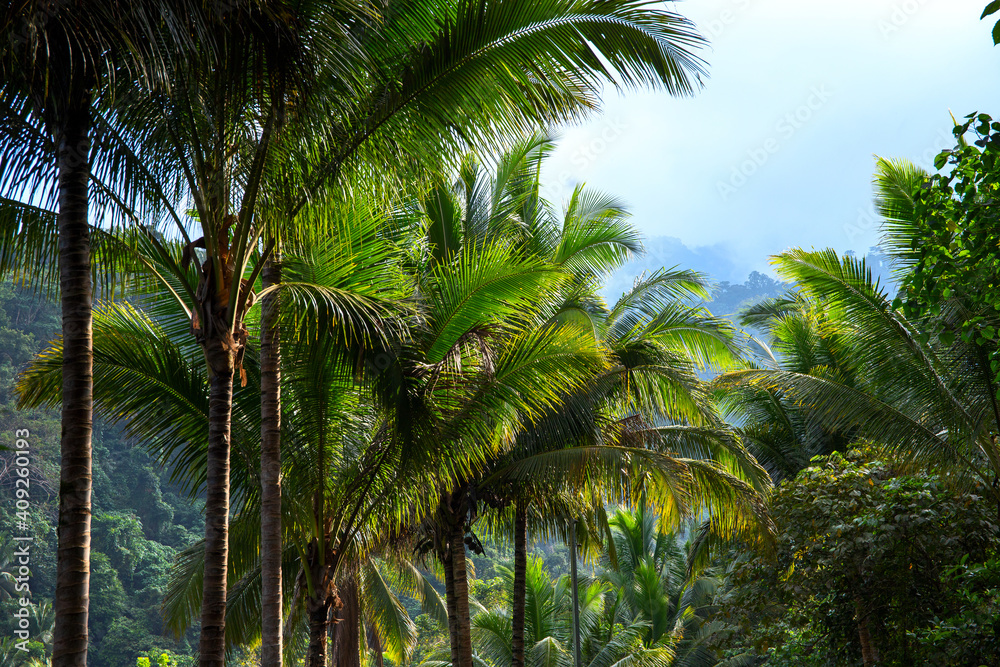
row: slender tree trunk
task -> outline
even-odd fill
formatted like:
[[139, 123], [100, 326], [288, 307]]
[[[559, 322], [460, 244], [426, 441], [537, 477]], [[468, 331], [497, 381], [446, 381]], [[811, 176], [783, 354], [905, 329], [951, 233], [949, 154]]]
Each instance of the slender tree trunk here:
[[317, 601], [314, 597], [307, 600], [307, 607], [309, 631], [309, 643], [306, 658], [306, 667], [325, 667], [327, 655], [327, 643], [330, 608], [330, 602], [326, 599]]
[[339, 594], [342, 604], [341, 609], [337, 611], [333, 635], [333, 644], [331, 653], [334, 665], [338, 667], [361, 667], [360, 605], [357, 579], [355, 575], [339, 588]]
[[90, 96], [81, 83], [75, 83], [62, 131], [57, 134], [59, 257], [63, 344], [60, 496], [52, 663], [53, 667], [85, 667], [87, 663], [91, 528], [93, 368], [92, 335], [92, 287], [88, 214], [89, 157], [91, 140]]
[[[261, 661], [262, 667], [282, 667], [282, 586], [281, 459], [281, 395], [280, 391], [281, 373], [280, 366], [281, 360], [280, 336], [277, 323], [280, 306], [278, 293], [272, 293], [265, 296], [262, 303], [260, 358], [261, 370], [261, 518], [262, 634]], [[281, 282], [281, 255], [276, 255], [265, 265], [262, 274], [264, 288]]]
[[309, 630], [309, 643], [305, 663], [307, 667], [325, 667], [327, 659], [327, 647], [331, 612], [337, 612], [341, 607], [338, 588], [333, 578], [337, 567], [337, 554], [326, 548], [325, 543], [314, 537], [308, 548], [306, 562], [308, 569], [308, 580], [304, 570], [299, 574], [303, 590], [307, 590], [306, 580], [311, 581], [311, 595], [306, 596], [306, 608]]
[[446, 607], [448, 618], [449, 644], [451, 652], [452, 665], [458, 665], [458, 656], [457, 652], [458, 642], [456, 632], [456, 625], [453, 620], [457, 617], [456, 606], [456, 599], [454, 581], [454, 573], [451, 563], [451, 552], [446, 543], [443, 550], [439, 555], [443, 565], [445, 579]]
[[205, 556], [202, 608], [201, 616], [202, 628], [200, 642], [200, 667], [225, 667], [225, 625], [227, 585], [230, 470], [231, 420], [235, 355], [231, 346], [213, 336], [205, 341], [206, 356], [211, 370], [209, 412], [209, 437], [207, 454]]
[[472, 667], [471, 620], [469, 608], [467, 570], [464, 538], [467, 514], [465, 486], [459, 485], [456, 491], [442, 493], [439, 509], [439, 533], [436, 549], [445, 571], [446, 600], [452, 662], [452, 667]]
[[865, 667], [869, 667], [875, 665], [879, 662], [879, 657], [878, 652], [873, 643], [871, 638], [867, 616], [865, 612], [860, 598], [855, 598], [859, 642], [861, 646], [863, 663]]
[[449, 539], [450, 561], [452, 572], [454, 600], [454, 617], [449, 616], [449, 625], [454, 627], [453, 667], [473, 667], [472, 657], [471, 622], [464, 536], [465, 536], [464, 516], [452, 525]]
[[514, 570], [512, 612], [512, 667], [524, 667], [526, 592], [527, 545], [527, 503], [522, 500], [518, 500], [515, 506], [514, 529]]

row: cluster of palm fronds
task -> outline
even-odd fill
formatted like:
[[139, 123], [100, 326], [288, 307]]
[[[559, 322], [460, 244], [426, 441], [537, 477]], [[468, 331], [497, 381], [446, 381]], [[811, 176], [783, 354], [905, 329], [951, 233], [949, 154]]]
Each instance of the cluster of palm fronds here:
[[[243, 548], [255, 539], [237, 527], [260, 507], [263, 661], [280, 665], [282, 636], [282, 603], [282, 544], [290, 544], [301, 567], [284, 589], [316, 626], [336, 598], [336, 572], [380, 543], [369, 517], [385, 514], [378, 526], [391, 535], [446, 495], [458, 517], [469, 494], [454, 491], [508, 452], [529, 423], [551, 422], [570, 397], [596, 410], [585, 385], [596, 372], [603, 386], [630, 388], [605, 405], [613, 420], [629, 413], [629, 394], [665, 409], [688, 399], [642, 377], [641, 365], [617, 379], [599, 332], [563, 322], [588, 317], [590, 279], [573, 279], [636, 250], [635, 238], [616, 245], [614, 215], [581, 223], [575, 236], [533, 232], [529, 198], [495, 214], [518, 222], [485, 234], [476, 208], [460, 207], [469, 222], [456, 237], [455, 208], [433, 185], [470, 147], [487, 152], [559, 121], [577, 119], [597, 108], [602, 85], [659, 87], [674, 95], [693, 92], [704, 70], [701, 39], [683, 16], [643, 2], [432, 0], [338, 2], [274, 0], [11, 2], [2, 11], [0, 102], [0, 269], [61, 291], [64, 336], [23, 383], [25, 403], [61, 401], [63, 414], [60, 524], [53, 665], [78, 665], [86, 661], [93, 406], [151, 444], [207, 500], [199, 664], [222, 667], [227, 644], [227, 593], [255, 567]], [[634, 313], [612, 312], [610, 320], [668, 342], [625, 341], [630, 360], [648, 352], [672, 360], [692, 336], [677, 333], [684, 323], [640, 305]], [[677, 509], [693, 509], [705, 501], [681, 486], [711, 486], [722, 471], [678, 462]], [[280, 441], [297, 472], [285, 474], [286, 490], [312, 494], [313, 501], [282, 501]], [[95, 288], [102, 298], [129, 292], [133, 301], [92, 307]], [[560, 299], [582, 306], [561, 312], [546, 303]], [[260, 432], [260, 465], [246, 455]], [[700, 361], [719, 347], [695, 341]], [[669, 277], [649, 293], [669, 293]], [[525, 179], [524, 170], [496, 177]], [[580, 199], [581, 210], [602, 202]], [[635, 296], [638, 305], [660, 297]]]
[[[728, 628], [723, 623], [710, 620], [714, 595], [720, 580], [712, 570], [690, 577], [691, 565], [678, 534], [659, 530], [656, 516], [640, 505], [634, 510], [618, 509], [608, 520], [610, 534], [601, 546], [595, 543], [591, 558], [597, 566], [591, 574], [574, 581], [570, 574], [552, 578], [539, 557], [529, 559], [526, 575], [525, 615], [527, 651], [524, 664], [534, 667], [571, 667], [574, 663], [574, 609], [572, 587], [577, 585], [577, 610], [582, 664], [592, 667], [608, 667], [618, 664], [685, 667], [720, 664], [711, 639]], [[473, 619], [473, 637], [480, 659], [494, 666], [511, 665], [512, 614], [509, 605], [480, 609]], [[516, 573], [502, 566], [497, 569], [511, 594]]]
[[[465, 553], [478, 544], [477, 530], [523, 542], [528, 526], [513, 519], [531, 513], [533, 530], [551, 533], [578, 519], [601, 516], [605, 502], [649, 502], [666, 524], [711, 514], [717, 534], [753, 529], [765, 475], [713, 410], [699, 370], [734, 368], [738, 357], [732, 325], [691, 304], [708, 295], [703, 276], [673, 269], [645, 277], [610, 307], [598, 296], [604, 277], [642, 248], [620, 201], [580, 188], [560, 214], [539, 196], [538, 173], [551, 142], [537, 135], [521, 142], [488, 169], [471, 156], [463, 161], [453, 182], [437, 180], [420, 196], [405, 197], [388, 212], [368, 199], [313, 202], [299, 213], [307, 225], [282, 240], [281, 281], [261, 291], [281, 304], [273, 323], [280, 345], [281, 603], [286, 657], [316, 665], [372, 652], [402, 664], [414, 646], [415, 629], [396, 596], [403, 592], [421, 598], [426, 609], [453, 630], [453, 664], [473, 660]], [[176, 279], [187, 244], [129, 230], [119, 234], [94, 230], [139, 264], [127, 301], [107, 301], [94, 312], [94, 395], [96, 410], [155, 452], [194, 496], [208, 491], [213, 374], [191, 332], [191, 315]], [[261, 377], [262, 321], [252, 309], [246, 317], [250, 340], [240, 360], [246, 384], [237, 381], [232, 396], [225, 642], [230, 649], [260, 641], [264, 582]], [[179, 633], [198, 620], [206, 586], [206, 545], [195, 544], [180, 556], [165, 603], [168, 625]], [[23, 374], [20, 389], [24, 405], [55, 404], [60, 398], [64, 350], [58, 340]], [[440, 568], [447, 585], [443, 601], [419, 564]]]
[[[796, 286], [787, 296], [758, 303], [743, 314], [743, 324], [763, 332], [766, 342], [756, 346], [758, 359], [755, 367], [722, 375], [713, 382], [723, 402], [737, 420], [750, 450], [777, 480], [791, 478], [815, 456], [846, 450], [855, 442], [868, 441], [886, 449], [900, 466], [946, 466], [952, 479], [977, 487], [999, 504], [1000, 453], [996, 434], [1000, 432], [1000, 412], [997, 408], [997, 389], [990, 363], [993, 349], [959, 334], [963, 322], [977, 315], [985, 318], [982, 327], [993, 325], [990, 313], [971, 313], [959, 290], [939, 311], [917, 320], [905, 318], [892, 287], [875, 281], [864, 261], [832, 252], [792, 250], [773, 258], [778, 275]], [[887, 222], [883, 248], [895, 262], [900, 277], [904, 278], [919, 250], [919, 222], [914, 215], [913, 196], [930, 176], [907, 162], [880, 160], [876, 177], [878, 203]]]

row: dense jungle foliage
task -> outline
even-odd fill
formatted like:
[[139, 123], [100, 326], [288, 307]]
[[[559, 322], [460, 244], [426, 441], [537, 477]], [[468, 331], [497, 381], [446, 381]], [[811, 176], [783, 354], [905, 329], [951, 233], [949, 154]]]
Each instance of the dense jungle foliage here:
[[[1000, 665], [1000, 122], [979, 111], [954, 121], [954, 145], [937, 156], [934, 173], [906, 160], [876, 159], [873, 191], [883, 236], [867, 257], [793, 247], [771, 258], [775, 278], [756, 272], [741, 286], [659, 261], [638, 272], [648, 248], [624, 201], [581, 184], [563, 201], [546, 201], [541, 180], [556, 128], [596, 114], [606, 90], [648, 89], [683, 98], [704, 87], [709, 43], [673, 4], [628, 0], [67, 0], [25, 0], [0, 6], [0, 633], [0, 667], [373, 667], [654, 667]], [[999, 0], [987, 4], [981, 19], [1000, 13]]]

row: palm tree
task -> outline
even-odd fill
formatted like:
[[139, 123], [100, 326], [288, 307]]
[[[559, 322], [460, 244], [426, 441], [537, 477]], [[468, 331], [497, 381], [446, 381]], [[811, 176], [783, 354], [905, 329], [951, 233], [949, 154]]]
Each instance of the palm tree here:
[[[583, 495], [597, 496], [617, 490], [622, 500], [634, 500], [629, 491], [621, 492], [620, 468], [610, 463], [620, 456], [645, 463], [635, 470], [635, 480], [651, 474], [668, 483], [659, 486], [664, 502], [684, 504], [687, 496], [713, 497], [719, 513], [745, 514], [753, 496], [745, 481], [761, 486], [761, 476], [755, 462], [711, 411], [706, 390], [694, 371], [708, 367], [724, 368], [734, 362], [736, 354], [731, 328], [702, 310], [683, 305], [704, 295], [706, 286], [700, 276], [685, 271], [664, 271], [637, 281], [635, 287], [608, 310], [591, 290], [634, 250], [636, 234], [625, 225], [620, 206], [578, 188], [567, 207], [561, 236], [553, 230], [535, 236], [558, 240], [551, 257], [574, 272], [576, 286], [556, 309], [555, 317], [582, 320], [599, 335], [612, 360], [612, 367], [589, 391], [570, 402], [580, 423], [575, 432], [555, 431], [543, 423], [505, 460], [499, 463], [488, 477], [490, 484], [517, 488], [514, 516], [515, 569], [514, 606], [514, 665], [520, 664], [524, 657], [518, 646], [523, 626], [523, 576], [527, 508], [566, 483], [593, 487]], [[709, 485], [688, 487], [686, 464], [677, 456], [686, 454], [696, 459], [715, 460], [723, 479], [728, 477], [734, 488], [718, 494]], [[722, 498], [737, 487], [747, 494], [733, 505]], [[639, 484], [630, 492], [633, 496], [643, 486]], [[535, 474], [522, 474], [526, 466]], [[600, 517], [600, 500], [594, 509]], [[609, 475], [600, 480], [600, 469]]]
[[[532, 227], [547, 222], [537, 197], [537, 178], [531, 179], [532, 171], [540, 165], [539, 157], [548, 147], [548, 142], [541, 137], [531, 137], [500, 158], [495, 175], [485, 175], [475, 159], [469, 156], [464, 160], [453, 188], [439, 182], [431, 191], [423, 205], [428, 221], [427, 233], [432, 266], [443, 266], [457, 258], [474, 257], [479, 248], [492, 244], [510, 245], [536, 261], [541, 269], [548, 258], [525, 252], [527, 244], [512, 231], [520, 226], [529, 239]], [[435, 521], [429, 527], [436, 553], [444, 566], [449, 614], [449, 627], [452, 638], [453, 662], [471, 661], [471, 648], [465, 564], [466, 526], [475, 520], [474, 500], [468, 495], [474, 488], [474, 480], [465, 476], [446, 480]], [[553, 325], [540, 320], [524, 318], [522, 326], [528, 329]], [[533, 295], [526, 292], [517, 296], [529, 303]], [[484, 345], [481, 353], [489, 356], [494, 353]]]
[[[858, 372], [848, 347], [842, 341], [837, 318], [832, 318], [822, 303], [797, 290], [778, 298], [767, 299], [746, 309], [740, 316], [741, 324], [762, 331], [767, 337], [767, 343], [754, 346], [758, 353], [758, 362], [762, 367], [820, 376], [837, 378], [839, 382], [851, 387], [858, 386]], [[810, 411], [777, 389], [733, 385], [720, 398], [720, 404], [739, 425], [737, 429], [752, 454], [768, 471], [775, 482], [793, 478], [815, 456], [828, 455], [847, 446], [853, 436], [850, 430], [843, 432], [830, 430], [810, 419]]]
[[721, 391], [769, 391], [796, 405], [809, 422], [844, 438], [844, 448], [863, 438], [888, 449], [901, 464], [925, 465], [929, 462], [950, 467], [955, 479], [978, 486], [986, 496], [1000, 502], [1000, 491], [992, 484], [1000, 473], [1000, 461], [995, 440], [998, 431], [991, 377], [983, 368], [980, 350], [949, 333], [961, 304], [945, 309], [938, 323], [910, 321], [894, 308], [891, 296], [873, 280], [863, 261], [848, 257], [840, 258], [831, 250], [815, 252], [792, 250], [774, 258], [779, 274], [798, 285], [807, 300], [823, 309], [824, 329], [837, 334], [828, 340], [837, 357], [847, 362], [850, 374], [828, 366], [792, 370], [780, 366], [737, 371], [720, 376], [714, 383]]
[[[527, 646], [525, 663], [531, 667], [569, 667], [574, 664], [572, 652], [568, 648], [572, 635], [572, 583], [568, 574], [553, 580], [540, 559], [531, 558], [526, 569], [526, 622], [525, 641]], [[640, 665], [669, 665], [674, 654], [672, 647], [665, 642], [651, 648], [643, 645], [641, 638], [649, 626], [644, 620], [605, 629], [602, 623], [608, 611], [608, 598], [613, 592], [609, 584], [598, 579], [581, 582], [578, 590], [582, 644], [583, 664], [589, 667], [600, 667], [615, 664], [625, 659]], [[511, 618], [506, 608], [481, 610], [473, 619], [473, 633], [479, 659], [492, 667], [505, 667], [512, 664], [511, 638], [512, 634]], [[508, 586], [512, 586], [513, 572], [501, 567]]]
[[[375, 521], [383, 531], [420, 520], [421, 506], [437, 500], [433, 496], [409, 497], [401, 489], [426, 489], [435, 486], [434, 474], [454, 475], [476, 463], [483, 447], [493, 447], [513, 425], [552, 403], [560, 386], [579, 387], [592, 365], [601, 363], [597, 352], [575, 333], [550, 329], [522, 332], [504, 321], [531, 306], [533, 295], [550, 287], [557, 278], [544, 264], [524, 260], [501, 243], [468, 246], [463, 257], [433, 259], [418, 279], [420, 317], [400, 342], [391, 361], [374, 380], [378, 409], [385, 413], [367, 429], [374, 437], [365, 454], [341, 455], [370, 477], [354, 479], [352, 474], [333, 475], [339, 485], [358, 494], [342, 498], [328, 511], [321, 495], [315, 500], [313, 525], [332, 525], [344, 533], [330, 539], [320, 530], [309, 547], [308, 585], [311, 601], [311, 636], [316, 637], [309, 664], [321, 664], [328, 613], [336, 598], [335, 580], [350, 537], [366, 522]], [[323, 367], [323, 355], [339, 363], [337, 351], [311, 343], [309, 357], [295, 367], [312, 371]], [[308, 400], [332, 403], [320, 385], [312, 384]], [[376, 512], [369, 502], [396, 503], [398, 509]], [[325, 470], [322, 460], [313, 469]], [[338, 391], [327, 378], [329, 390]]]
[[[703, 486], [699, 503], [711, 498], [720, 503], [728, 492], [736, 504], [752, 505], [753, 492], [740, 478], [760, 481], [759, 469], [708, 408], [707, 392], [693, 371], [700, 364], [731, 362], [734, 347], [729, 327], [698, 309], [682, 305], [683, 299], [705, 293], [700, 277], [684, 272], [664, 272], [642, 282], [610, 312], [593, 293], [600, 280], [642, 247], [622, 205], [612, 197], [577, 188], [561, 220], [539, 196], [538, 172], [549, 143], [542, 137], [532, 137], [498, 160], [495, 175], [486, 175], [474, 159], [466, 157], [454, 186], [436, 185], [424, 207], [431, 221], [429, 235], [439, 256], [462, 252], [465, 243], [505, 238], [527, 255], [559, 268], [566, 276], [565, 284], [529, 327], [557, 324], [584, 326], [591, 336], [598, 334], [612, 355], [612, 365], [584, 390], [520, 434], [513, 449], [488, 458], [478, 475], [450, 483], [451, 502], [439, 508], [439, 525], [433, 532], [442, 562], [455, 561], [440, 547], [459, 543], [458, 526], [471, 525], [488, 506], [499, 509], [513, 507], [515, 558], [514, 576], [513, 663], [523, 662], [524, 577], [527, 518], [530, 504], [544, 504], [554, 517], [574, 516], [565, 506], [552, 505], [566, 481], [577, 486], [601, 468], [613, 479], [604, 488], [622, 490], [621, 465], [636, 466], [636, 471], [660, 468], [651, 484], [677, 505], [686, 505], [688, 495], [699, 495], [690, 482], [700, 475], [713, 481]], [[676, 456], [662, 456], [667, 448], [717, 460], [687, 463]], [[452, 638], [460, 643], [464, 620], [452, 617]], [[666, 419], [676, 422], [666, 429], [654, 421]], [[456, 536], [447, 541], [440, 536], [454, 532]], [[520, 474], [530, 465], [534, 475]], [[463, 541], [477, 543], [474, 534]], [[731, 481], [729, 490], [717, 491]]]
[[[436, 301], [447, 294], [447, 301], [428, 320], [431, 332], [445, 322], [450, 325], [440, 333], [453, 339], [447, 348], [440, 344], [441, 335], [418, 337], [418, 346], [404, 353], [433, 361], [436, 347], [447, 353], [437, 364], [444, 382], [439, 385], [435, 377], [428, 378], [446, 392], [459, 395], [440, 401], [433, 413], [422, 417], [422, 432], [413, 444], [428, 448], [428, 439], [445, 438], [441, 443], [458, 449], [451, 456], [458, 459], [438, 474], [443, 483], [431, 534], [435, 550], [444, 565], [450, 625], [453, 632], [453, 661], [470, 665], [469, 616], [465, 558], [466, 533], [472, 501], [469, 482], [489, 452], [505, 448], [523, 424], [552, 409], [563, 396], [582, 387], [605, 362], [587, 332], [572, 327], [532, 326], [530, 317], [515, 318], [516, 311], [530, 315], [533, 300], [558, 276], [543, 264], [525, 260], [495, 246], [481, 249], [474, 246], [456, 252], [456, 265], [436, 265], [431, 271]], [[474, 278], [479, 284], [473, 293], [459, 287], [482, 268], [492, 259], [496, 270]], [[489, 294], [496, 294], [503, 307], [487, 309]], [[536, 356], [536, 369], [526, 363]], [[471, 455], [472, 465], [460, 462]], [[449, 323], [463, 321], [461, 329]]]
[[643, 639], [645, 646], [653, 646], [672, 634], [669, 642], [675, 646], [675, 665], [714, 664], [715, 659], [707, 645], [713, 635], [724, 629], [721, 624], [708, 620], [718, 581], [710, 572], [690, 577], [691, 564], [676, 534], [659, 530], [656, 518], [646, 509], [641, 506], [632, 511], [620, 509], [609, 519], [615, 547], [613, 552], [609, 549], [604, 556], [602, 578], [610, 584], [615, 597], [608, 616], [609, 628], [619, 619], [625, 624], [641, 619], [649, 624]]
[[[42, 3], [33, 1], [9, 4], [2, 17], [3, 45], [0, 55], [0, 107], [5, 120], [0, 138], [0, 187], [4, 194], [4, 221], [9, 231], [30, 226], [36, 217], [35, 202], [57, 208], [51, 235], [5, 234], [2, 270], [23, 273], [42, 266], [49, 285], [54, 284], [53, 255], [57, 255], [64, 339], [69, 355], [65, 357], [63, 388], [60, 494], [54, 665], [83, 665], [86, 661], [89, 594], [92, 398], [92, 322], [91, 239], [89, 222], [90, 182], [95, 173], [106, 175], [111, 160], [104, 159], [94, 106], [107, 92], [114, 77], [150, 79], [173, 50], [186, 47], [197, 33], [197, 20], [184, 24], [198, 9], [185, 3], [135, 2]], [[58, 238], [58, 253], [53, 238]]]

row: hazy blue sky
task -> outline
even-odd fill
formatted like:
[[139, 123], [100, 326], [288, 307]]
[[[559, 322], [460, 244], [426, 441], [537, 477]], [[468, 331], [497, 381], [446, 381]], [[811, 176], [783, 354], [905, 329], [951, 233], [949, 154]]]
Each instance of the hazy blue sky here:
[[703, 53], [711, 72], [704, 89], [692, 98], [679, 99], [649, 92], [606, 95], [604, 114], [581, 126], [562, 129], [560, 145], [545, 169], [550, 198], [564, 199], [578, 181], [618, 195], [629, 203], [636, 223], [650, 237], [670, 237], [651, 242], [652, 260], [711, 271], [716, 279], [742, 282], [751, 270], [766, 270], [767, 256], [791, 246], [865, 250], [878, 241], [878, 229], [871, 207], [872, 155], [907, 157], [930, 167], [935, 153], [950, 145], [950, 109], [959, 117], [977, 110], [1000, 116], [1000, 48], [991, 46], [991, 22], [978, 20], [986, 0], [688, 0], [667, 5], [693, 20], [712, 45]]

